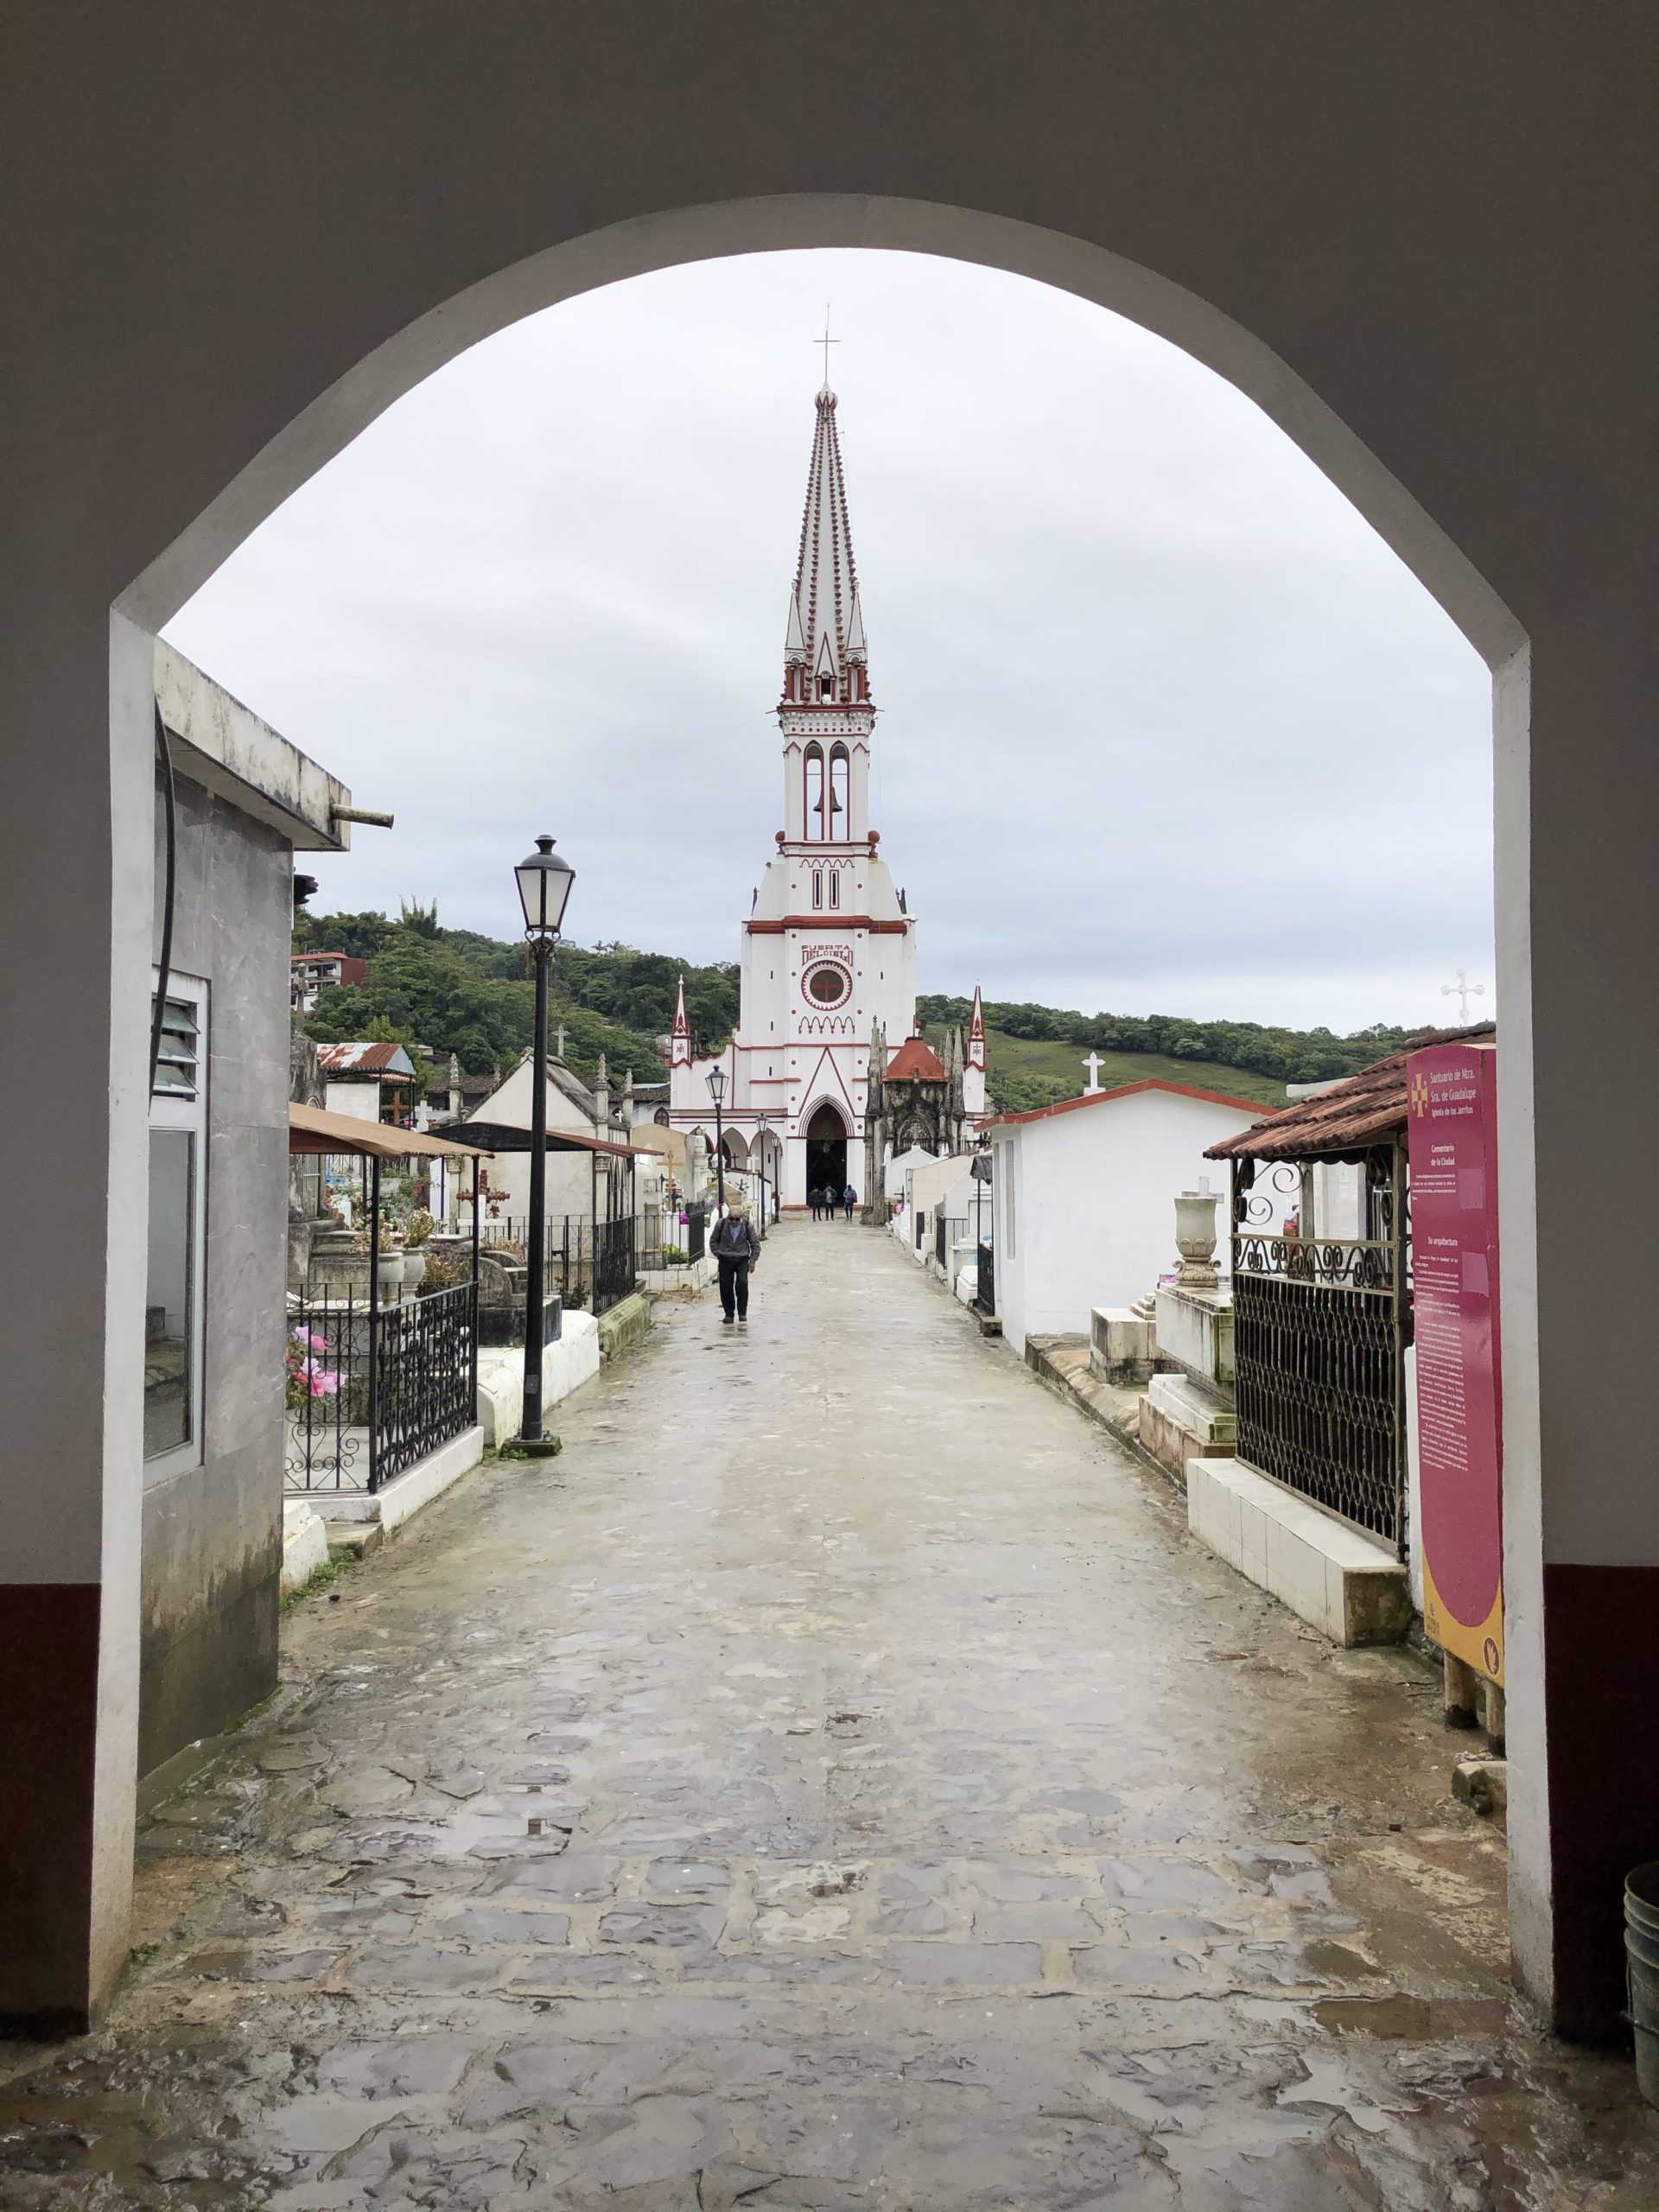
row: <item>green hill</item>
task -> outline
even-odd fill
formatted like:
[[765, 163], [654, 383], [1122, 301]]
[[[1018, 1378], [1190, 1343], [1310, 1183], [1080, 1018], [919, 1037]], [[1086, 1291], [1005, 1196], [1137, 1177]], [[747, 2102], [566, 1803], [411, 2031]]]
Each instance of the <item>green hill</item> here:
[[[1020, 1111], [1080, 1095], [1086, 1084], [1085, 1056], [1070, 1043], [1014, 1037], [987, 1026], [988, 1090], [993, 1103], [1003, 1111]], [[1212, 1060], [1181, 1058], [1154, 1052], [1101, 1052], [1100, 1082], [1108, 1088], [1156, 1077], [1213, 1091], [1271, 1108], [1285, 1104], [1285, 1083]]]
[[[1024, 1003], [986, 1002], [989, 1096], [1002, 1111], [1021, 1111], [1081, 1094], [1089, 1051], [1097, 1051], [1106, 1086], [1158, 1077], [1272, 1107], [1284, 1103], [1286, 1084], [1342, 1077], [1400, 1048], [1408, 1033], [1378, 1025], [1343, 1038], [1325, 1028], [1297, 1031], [1250, 1023], [1082, 1013]], [[467, 1072], [488, 1073], [508, 1066], [530, 1040], [534, 996], [524, 944], [439, 926], [436, 908], [411, 906], [395, 919], [378, 912], [296, 915], [296, 951], [338, 951], [369, 962], [366, 983], [324, 992], [305, 1024], [318, 1039], [390, 1039], [455, 1053]], [[731, 1034], [740, 1008], [737, 963], [695, 963], [617, 944], [586, 948], [562, 943], [552, 967], [553, 1020], [566, 1027], [568, 1058], [587, 1073], [602, 1052], [614, 1077], [631, 1068], [638, 1083], [660, 1081], [666, 1074], [654, 1041], [671, 1029], [679, 979], [683, 976], [695, 1050], [717, 1050]], [[918, 1000], [918, 1020], [936, 1045], [950, 1024], [968, 1022], [969, 1000], [937, 995]]]
[[[394, 919], [378, 912], [296, 915], [292, 944], [295, 951], [335, 951], [368, 961], [366, 982], [324, 991], [304, 1024], [318, 1041], [384, 1039], [454, 1053], [467, 1073], [487, 1074], [508, 1068], [531, 1039], [534, 985], [524, 944], [439, 926], [435, 909], [415, 906]], [[590, 1076], [602, 1052], [614, 1080], [630, 1069], [641, 1084], [665, 1079], [655, 1039], [671, 1027], [678, 984], [683, 975], [695, 1046], [718, 1046], [730, 1034], [739, 1010], [736, 963], [701, 965], [615, 944], [588, 949], [562, 943], [553, 957], [550, 1022], [565, 1027], [567, 1058], [583, 1076]]]
[[[1103, 1082], [1140, 1080], [1154, 1075], [1268, 1105], [1283, 1104], [1287, 1084], [1341, 1079], [1401, 1048], [1409, 1033], [1381, 1023], [1342, 1037], [1323, 1027], [1304, 1031], [1233, 1020], [1197, 1021], [1184, 1016], [1082, 1014], [1034, 1004], [986, 1001], [989, 1093], [1002, 1110], [1022, 1110], [1080, 1094], [1084, 1084], [1084, 1059], [1091, 1050], [1100, 1053]], [[970, 1017], [968, 999], [935, 995], [918, 1000], [918, 1018], [934, 1036]]]

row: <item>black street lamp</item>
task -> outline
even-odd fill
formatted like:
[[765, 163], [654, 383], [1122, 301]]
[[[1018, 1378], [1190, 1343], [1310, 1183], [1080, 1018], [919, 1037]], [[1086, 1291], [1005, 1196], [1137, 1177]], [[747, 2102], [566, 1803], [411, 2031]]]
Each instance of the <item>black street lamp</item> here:
[[725, 1207], [723, 1173], [723, 1147], [721, 1111], [727, 1084], [727, 1073], [723, 1065], [717, 1065], [708, 1072], [706, 1080], [716, 1116], [717, 1205], [721, 1212]]
[[763, 1241], [767, 1234], [766, 1157], [766, 1139], [769, 1124], [769, 1114], [763, 1109], [757, 1112], [757, 1142], [760, 1156], [760, 1234]]
[[535, 963], [536, 990], [532, 1075], [531, 1137], [523, 1405], [520, 1440], [531, 1446], [542, 1442], [545, 1249], [546, 1084], [549, 969], [574, 880], [574, 869], [553, 851], [554, 838], [544, 835], [536, 838], [537, 849], [515, 871], [529, 944]]

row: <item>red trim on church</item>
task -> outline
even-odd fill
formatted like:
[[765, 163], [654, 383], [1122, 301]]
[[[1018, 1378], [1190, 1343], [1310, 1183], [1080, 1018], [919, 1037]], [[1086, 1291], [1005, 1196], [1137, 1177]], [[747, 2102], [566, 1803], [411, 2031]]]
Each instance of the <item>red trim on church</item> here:
[[832, 933], [861, 929], [873, 934], [903, 934], [910, 925], [909, 920], [877, 920], [869, 916], [825, 912], [821, 913], [792, 914], [778, 920], [747, 920], [743, 926], [749, 934], [781, 934], [791, 929], [805, 929]]

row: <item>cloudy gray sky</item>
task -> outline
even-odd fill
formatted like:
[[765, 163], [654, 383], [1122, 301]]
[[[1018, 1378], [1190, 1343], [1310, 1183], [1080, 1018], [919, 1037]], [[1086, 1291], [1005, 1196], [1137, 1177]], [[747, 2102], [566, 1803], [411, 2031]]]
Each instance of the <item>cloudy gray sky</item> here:
[[578, 868], [569, 933], [702, 959], [728, 958], [782, 813], [774, 703], [811, 433], [825, 299], [878, 721], [872, 817], [919, 918], [919, 986], [1096, 1009], [1331, 1024], [1440, 1019], [1452, 969], [1492, 982], [1488, 680], [1471, 647], [1346, 502], [1246, 398], [1164, 341], [1069, 296], [1011, 276], [925, 257], [841, 251], [766, 256], [671, 270], [590, 295], [525, 321], [459, 359], [383, 416], [244, 545], [168, 628], [179, 647], [398, 824], [318, 865], [320, 910], [437, 899], [443, 922], [514, 934], [511, 866], [545, 828]]

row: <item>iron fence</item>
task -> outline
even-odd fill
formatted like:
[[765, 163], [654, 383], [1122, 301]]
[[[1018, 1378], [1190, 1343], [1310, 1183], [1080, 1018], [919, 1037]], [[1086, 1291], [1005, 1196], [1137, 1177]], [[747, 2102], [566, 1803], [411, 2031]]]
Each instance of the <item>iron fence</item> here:
[[[575, 1309], [589, 1305], [594, 1283], [594, 1224], [588, 1216], [550, 1216], [544, 1224], [543, 1259], [545, 1287], [558, 1293], [565, 1306]], [[486, 1252], [522, 1263], [528, 1256], [531, 1225], [527, 1217], [504, 1216], [480, 1224], [480, 1245]]]
[[371, 1374], [372, 1388], [370, 1417], [371, 1489], [402, 1473], [474, 1425], [477, 1419], [477, 1284], [470, 1282], [379, 1309]]
[[988, 1317], [995, 1314], [994, 1249], [989, 1240], [982, 1239], [978, 1244], [976, 1303], [979, 1311]]
[[285, 1374], [284, 1484], [289, 1491], [374, 1491], [473, 1425], [477, 1417], [478, 1297], [475, 1281], [385, 1304], [348, 1294], [343, 1301], [307, 1301], [290, 1312]]
[[632, 1217], [626, 1216], [597, 1224], [594, 1231], [592, 1310], [598, 1315], [632, 1294], [635, 1286], [635, 1225]]
[[356, 1491], [371, 1488], [368, 1418], [367, 1301], [348, 1294], [342, 1302], [306, 1301], [289, 1312], [285, 1368], [284, 1486], [289, 1491]]
[[642, 1208], [639, 1214], [636, 1248], [638, 1266], [643, 1270], [687, 1264], [702, 1256], [706, 1235], [704, 1210], [672, 1205]]
[[1238, 1453], [1264, 1472], [1403, 1552], [1405, 1538], [1404, 1348], [1410, 1332], [1403, 1204], [1403, 1162], [1380, 1156], [1368, 1168], [1367, 1222], [1386, 1234], [1365, 1238], [1332, 1238], [1277, 1233], [1252, 1225], [1249, 1187], [1235, 1189], [1232, 1244], [1235, 1394]]

